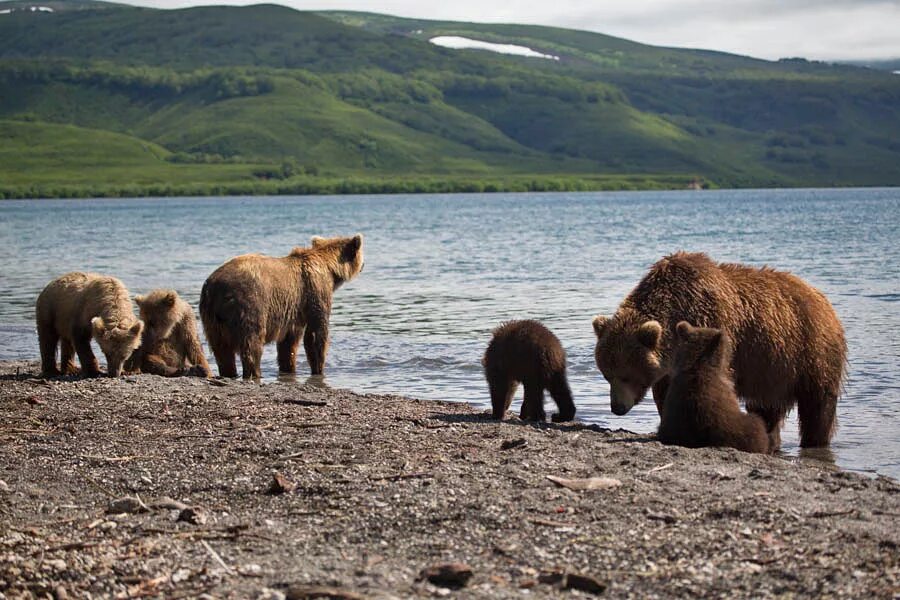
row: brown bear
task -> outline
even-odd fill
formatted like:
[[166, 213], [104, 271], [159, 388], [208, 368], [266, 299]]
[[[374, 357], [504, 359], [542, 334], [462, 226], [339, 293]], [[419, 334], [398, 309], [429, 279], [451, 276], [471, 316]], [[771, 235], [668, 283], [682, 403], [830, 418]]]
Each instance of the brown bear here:
[[544, 421], [546, 417], [544, 406], [544, 389], [548, 390], [560, 411], [551, 417], [554, 422], [571, 421], [574, 417], [576, 410], [566, 376], [566, 354], [557, 337], [540, 322], [532, 320], [521, 320], [504, 323], [495, 329], [482, 361], [491, 396], [494, 419], [501, 420], [509, 407], [519, 382], [524, 384], [524, 397], [519, 418], [526, 420]]
[[721, 329], [693, 327], [683, 320], [676, 325], [672, 356], [672, 370], [671, 379], [663, 405], [658, 437], [662, 443], [691, 447], [729, 447], [748, 452], [769, 453], [770, 443], [763, 420], [757, 415], [741, 411], [730, 372], [731, 356], [731, 342]]
[[786, 413], [798, 404], [802, 447], [827, 446], [835, 428], [836, 406], [846, 368], [847, 349], [843, 329], [834, 309], [823, 294], [794, 275], [767, 268], [754, 268], [738, 264], [716, 263], [704, 254], [678, 252], [656, 262], [611, 317], [596, 316], [593, 325], [597, 338], [595, 357], [598, 367], [611, 386], [611, 410], [618, 415], [626, 414], [651, 386], [660, 414], [672, 370], [672, 342], [675, 325], [683, 319], [697, 326], [723, 329], [733, 343], [732, 367], [737, 394], [746, 401], [747, 410], [762, 417], [776, 444], [780, 443], [779, 431]]
[[328, 342], [328, 328], [334, 290], [357, 275], [363, 268], [362, 234], [351, 237], [322, 238], [313, 236], [311, 248], [294, 248], [288, 256], [276, 258], [257, 254], [242, 255], [229, 260], [210, 275], [203, 286], [200, 299], [200, 312], [206, 336], [216, 360], [221, 377], [237, 377], [235, 353], [240, 353], [244, 379], [261, 378], [260, 363], [264, 344], [277, 342], [279, 372], [295, 373], [297, 347], [302, 337], [312, 375], [323, 374]]
[[208, 377], [210, 370], [199, 337], [193, 308], [173, 290], [160, 289], [152, 291], [144, 296], [134, 296], [145, 326], [141, 347], [136, 350], [131, 359], [133, 371], [171, 377], [185, 375]]
[[61, 370], [65, 375], [77, 372], [73, 355], [78, 354], [82, 375], [93, 377], [101, 373], [91, 346], [91, 337], [95, 339], [106, 357], [108, 374], [115, 377], [122, 373], [124, 363], [140, 344], [144, 324], [135, 316], [128, 291], [120, 280], [112, 277], [88, 273], [72, 272], [51, 281], [40, 294], [36, 303], [36, 317], [43, 376], [55, 376], [61, 373], [56, 364], [56, 347], [60, 345]]

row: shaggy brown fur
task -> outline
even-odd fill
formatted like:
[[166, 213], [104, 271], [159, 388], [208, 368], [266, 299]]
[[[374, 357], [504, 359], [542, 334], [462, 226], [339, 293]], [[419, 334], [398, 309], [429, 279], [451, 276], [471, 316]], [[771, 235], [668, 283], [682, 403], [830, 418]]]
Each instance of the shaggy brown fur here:
[[496, 329], [482, 360], [490, 391], [494, 418], [501, 419], [509, 408], [519, 382], [524, 383], [524, 398], [520, 414], [521, 419], [544, 421], [546, 417], [544, 406], [544, 390], [547, 389], [560, 410], [551, 417], [554, 422], [571, 421], [574, 417], [576, 410], [566, 376], [566, 355], [557, 337], [541, 323], [531, 320], [506, 322]]
[[141, 345], [132, 357], [133, 369], [135, 371], [171, 377], [185, 375], [208, 377], [210, 370], [199, 337], [194, 312], [190, 305], [178, 296], [174, 290], [155, 290], [144, 296], [137, 296], [133, 299], [138, 304], [141, 318], [146, 325]]
[[755, 414], [746, 414], [741, 411], [730, 373], [731, 353], [730, 340], [722, 330], [709, 328], [695, 328], [683, 320], [676, 326], [673, 350], [671, 380], [663, 405], [658, 437], [662, 443], [691, 447], [724, 446], [748, 452], [768, 453], [770, 443], [763, 420]]
[[227, 262], [210, 275], [203, 287], [200, 300], [200, 311], [207, 339], [215, 356], [221, 377], [237, 377], [235, 353], [240, 353], [244, 378], [260, 378], [260, 362], [264, 344], [277, 342], [279, 372], [295, 373], [297, 348], [302, 337], [312, 375], [319, 375], [323, 372], [328, 344], [328, 329], [334, 291], [343, 283], [355, 277], [363, 268], [362, 235], [351, 237], [330, 239], [314, 237], [310, 248], [294, 248], [287, 257], [277, 258], [254, 254], [239, 256]]
[[593, 324], [598, 339], [595, 351], [596, 364], [611, 385], [611, 406], [615, 414], [625, 414], [651, 388], [660, 413], [672, 370], [672, 341], [675, 325], [683, 320], [698, 326], [721, 328], [733, 342], [734, 352], [731, 365], [738, 395], [745, 399], [748, 411], [761, 416], [776, 443], [780, 443], [779, 432], [787, 411], [798, 404], [802, 447], [827, 446], [835, 429], [836, 407], [845, 371], [847, 349], [842, 326], [826, 296], [794, 275], [767, 268], [754, 268], [736, 264], [716, 264], [704, 254], [679, 252], [659, 260], [626, 298], [613, 317], [596, 317]]
[[120, 376], [125, 362], [140, 344], [143, 325], [134, 314], [129, 294], [122, 282], [113, 277], [74, 271], [51, 281], [40, 294], [36, 303], [36, 318], [43, 373], [46, 377], [61, 374], [56, 364], [57, 343], [61, 348], [61, 371], [66, 374], [73, 374], [77, 372], [73, 356], [77, 353], [83, 375], [92, 377], [100, 374], [98, 363], [91, 347], [91, 336], [96, 339], [107, 360], [107, 368], [109, 376]]

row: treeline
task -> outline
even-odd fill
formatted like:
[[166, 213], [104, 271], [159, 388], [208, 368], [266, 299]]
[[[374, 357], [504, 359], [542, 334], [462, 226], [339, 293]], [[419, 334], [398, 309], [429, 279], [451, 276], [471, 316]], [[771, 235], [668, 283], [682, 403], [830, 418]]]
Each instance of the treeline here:
[[20, 60], [0, 62], [0, 84], [8, 86], [25, 83], [43, 84], [57, 82], [92, 86], [144, 97], [173, 97], [199, 90], [206, 92], [219, 99], [266, 94], [274, 90], [274, 78], [269, 74], [253, 69], [235, 67], [197, 70], [182, 72], [164, 68], [148, 66], [126, 66], [100, 63], [84, 66], [62, 61], [42, 61]]
[[491, 179], [450, 178], [409, 180], [403, 179], [327, 178], [312, 177], [280, 181], [253, 181], [221, 183], [102, 185], [60, 185], [0, 186], [0, 199], [25, 199], [58, 198], [216, 196], [253, 195], [314, 195], [456, 193], [546, 192], [563, 192], [664, 189], [684, 189], [700, 180], [691, 176], [612, 176], [591, 178], [550, 176]]

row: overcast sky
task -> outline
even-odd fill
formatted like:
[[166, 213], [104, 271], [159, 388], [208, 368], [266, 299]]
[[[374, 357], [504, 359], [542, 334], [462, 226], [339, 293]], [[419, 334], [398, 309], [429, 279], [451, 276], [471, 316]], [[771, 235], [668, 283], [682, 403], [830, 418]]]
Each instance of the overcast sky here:
[[[900, 58], [900, 0], [498, 0], [494, 2], [477, 0], [269, 0], [303, 10], [335, 9], [368, 11], [411, 17], [462, 21], [528, 23], [590, 30], [657, 45], [713, 49], [765, 58], [798, 57], [822, 60]], [[133, 4], [163, 8], [176, 8], [206, 4], [256, 4], [254, 0], [120, 0]]]

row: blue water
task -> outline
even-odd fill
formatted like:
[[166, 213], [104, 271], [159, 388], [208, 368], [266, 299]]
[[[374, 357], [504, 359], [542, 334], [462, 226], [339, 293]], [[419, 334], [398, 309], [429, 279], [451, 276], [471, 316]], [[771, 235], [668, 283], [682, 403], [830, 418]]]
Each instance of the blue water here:
[[[488, 406], [489, 401], [479, 362], [492, 328], [504, 320], [529, 317], [543, 320], [559, 336], [567, 350], [579, 419], [647, 433], [659, 424], [653, 403], [648, 399], [622, 418], [610, 414], [607, 385], [594, 366], [592, 316], [612, 311], [655, 260], [675, 250], [705, 251], [718, 260], [770, 265], [795, 272], [827, 294], [844, 323], [850, 349], [850, 375], [839, 408], [839, 430], [831, 448], [838, 466], [900, 477], [900, 211], [900, 189], [853, 189], [845, 190], [797, 190], [543, 194], [13, 201], [0, 203], [0, 359], [38, 359], [33, 320], [34, 299], [49, 280], [72, 269], [115, 274], [136, 294], [158, 287], [173, 287], [196, 307], [202, 282], [213, 269], [232, 256], [249, 252], [283, 255], [294, 245], [308, 245], [311, 235], [365, 234], [366, 267], [361, 276], [337, 291], [332, 319], [332, 343], [326, 367], [327, 384], [363, 392], [387, 392]], [[796, 418], [790, 417], [783, 433], [785, 455], [798, 456]], [[276, 376], [275, 349], [270, 345], [264, 356], [264, 374], [271, 379]]]

